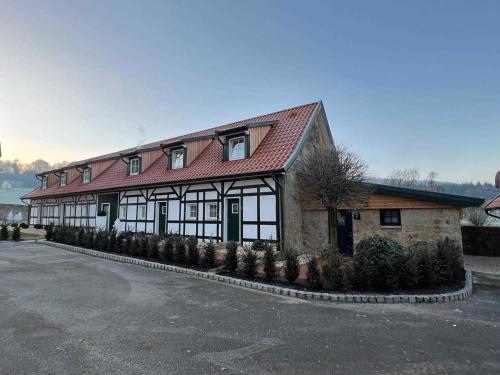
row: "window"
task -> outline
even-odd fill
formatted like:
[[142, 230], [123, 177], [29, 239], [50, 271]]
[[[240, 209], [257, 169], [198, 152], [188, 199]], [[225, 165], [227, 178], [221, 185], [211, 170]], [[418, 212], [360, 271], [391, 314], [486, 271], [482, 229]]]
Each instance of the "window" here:
[[88, 208], [87, 204], [83, 204], [85, 205], [82, 205], [82, 209], [81, 214], [82, 217], [87, 217], [88, 215]]
[[68, 174], [64, 173], [62, 175], [61, 173], [60, 180], [60, 185], [61, 187], [66, 186], [67, 182], [67, 175]]
[[184, 166], [184, 151], [183, 149], [180, 149], [172, 151], [172, 169], [176, 169], [183, 168]]
[[90, 182], [91, 178], [91, 169], [89, 168], [85, 168], [83, 171], [83, 183], [87, 183]]
[[400, 210], [398, 209], [384, 209], [380, 210], [380, 225], [383, 226], [401, 226], [401, 217]]
[[187, 218], [192, 220], [196, 220], [197, 218], [198, 205], [195, 203], [193, 204], [188, 204], [187, 207]]
[[130, 171], [130, 175], [139, 175], [140, 171], [140, 159], [138, 158], [134, 158], [130, 159], [130, 166], [129, 164]]
[[233, 203], [231, 207], [231, 213], [234, 214], [238, 214], [239, 212], [239, 203]]
[[216, 219], [217, 219], [218, 213], [218, 207], [217, 203], [209, 203], [208, 206], [208, 218], [213, 220]]
[[48, 180], [47, 176], [42, 176], [42, 189], [46, 189], [48, 185]]
[[146, 218], [146, 205], [139, 205], [137, 209], [137, 219], [140, 220], [145, 220]]
[[163, 205], [161, 208], [161, 213], [162, 215], [166, 215], [167, 213], [167, 209], [166, 205]]
[[123, 205], [121, 205], [119, 211], [119, 219], [122, 220], [126, 220], [127, 214], [127, 206]]
[[245, 138], [243, 137], [237, 137], [239, 138], [234, 138], [229, 140], [229, 160], [237, 160], [244, 159], [245, 157]]

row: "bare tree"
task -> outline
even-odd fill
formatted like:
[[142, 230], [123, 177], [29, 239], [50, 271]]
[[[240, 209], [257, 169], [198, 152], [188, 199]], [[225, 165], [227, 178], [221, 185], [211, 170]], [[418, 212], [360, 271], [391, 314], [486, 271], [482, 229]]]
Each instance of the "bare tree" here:
[[331, 247], [338, 248], [337, 223], [337, 214], [339, 207], [360, 208], [366, 205], [371, 190], [365, 182], [367, 166], [358, 156], [344, 147], [332, 145], [333, 146], [316, 146], [300, 160], [297, 163], [297, 176], [300, 198], [304, 201], [320, 201], [328, 211], [329, 236]]
[[418, 168], [408, 168], [403, 170], [397, 169], [393, 170], [393, 172], [385, 179], [385, 183], [389, 185], [402, 187], [409, 188], [415, 188], [420, 178], [420, 173]]
[[439, 189], [438, 183], [437, 181], [438, 173], [432, 171], [428, 174], [427, 181], [427, 186], [428, 190], [437, 192]]
[[477, 226], [484, 226], [488, 220], [488, 217], [483, 208], [467, 208], [465, 211], [465, 216], [466, 218], [472, 225]]

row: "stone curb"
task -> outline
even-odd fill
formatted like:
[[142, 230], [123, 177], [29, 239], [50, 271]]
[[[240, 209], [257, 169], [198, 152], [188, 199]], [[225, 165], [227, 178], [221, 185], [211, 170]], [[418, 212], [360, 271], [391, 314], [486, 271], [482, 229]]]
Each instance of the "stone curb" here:
[[220, 275], [214, 273], [206, 272], [133, 258], [59, 243], [42, 240], [38, 242], [55, 247], [79, 253], [123, 263], [127, 263], [160, 270], [175, 272], [208, 279], [274, 294], [296, 298], [310, 300], [316, 300], [347, 303], [426, 303], [447, 302], [463, 300], [472, 294], [472, 279], [470, 271], [466, 271], [466, 283], [465, 287], [457, 291], [441, 294], [417, 295], [410, 295], [406, 294], [400, 295], [366, 294], [350, 294], [326, 293], [298, 290], [246, 280]]

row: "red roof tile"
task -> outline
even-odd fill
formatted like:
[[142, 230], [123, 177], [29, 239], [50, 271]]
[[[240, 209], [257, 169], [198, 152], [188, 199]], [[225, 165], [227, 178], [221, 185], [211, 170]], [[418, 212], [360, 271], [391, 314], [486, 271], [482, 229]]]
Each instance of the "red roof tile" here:
[[486, 209], [500, 209], [500, 195], [499, 195], [486, 206]]
[[[76, 178], [64, 187], [60, 187], [58, 182], [43, 190], [39, 187], [22, 198], [33, 198], [54, 196], [139, 186], [194, 180], [277, 171], [282, 169], [298, 144], [315, 110], [321, 104], [318, 102], [252, 118], [170, 139], [143, 145], [138, 149], [146, 149], [156, 147], [163, 143], [168, 143], [188, 137], [201, 136], [213, 134], [217, 130], [222, 130], [239, 127], [252, 122], [275, 121], [272, 129], [249, 159], [233, 161], [223, 161], [223, 148], [220, 142], [215, 139], [208, 145], [188, 167], [174, 170], [167, 169], [167, 162], [165, 157], [161, 157], [142, 173], [137, 176], [127, 176], [127, 166], [122, 160], [118, 159], [109, 167], [89, 183], [82, 183], [80, 178]], [[118, 156], [122, 153], [130, 152], [135, 149], [129, 149], [74, 163], [75, 165]]]

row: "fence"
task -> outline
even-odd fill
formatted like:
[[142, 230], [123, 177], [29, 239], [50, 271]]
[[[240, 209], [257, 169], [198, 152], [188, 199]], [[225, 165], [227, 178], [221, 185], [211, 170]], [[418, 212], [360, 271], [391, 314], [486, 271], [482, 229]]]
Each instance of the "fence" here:
[[462, 226], [462, 234], [463, 250], [465, 255], [492, 256], [496, 256], [500, 257], [500, 227], [491, 227], [483, 226], [479, 227], [475, 226]]

